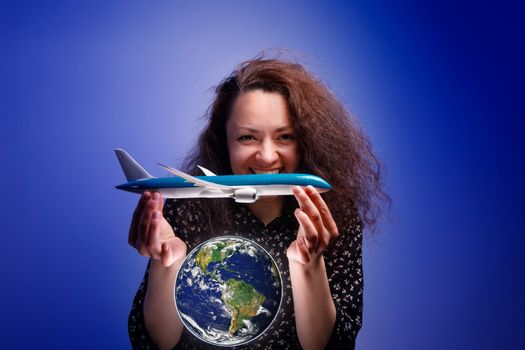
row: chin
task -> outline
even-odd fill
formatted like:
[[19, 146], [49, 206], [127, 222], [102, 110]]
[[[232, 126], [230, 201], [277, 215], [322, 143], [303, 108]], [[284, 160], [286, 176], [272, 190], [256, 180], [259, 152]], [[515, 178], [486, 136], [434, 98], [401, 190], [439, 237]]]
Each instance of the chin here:
[[282, 196], [262, 196], [257, 199], [257, 202], [264, 203], [268, 203], [272, 202], [272, 203], [282, 199]]

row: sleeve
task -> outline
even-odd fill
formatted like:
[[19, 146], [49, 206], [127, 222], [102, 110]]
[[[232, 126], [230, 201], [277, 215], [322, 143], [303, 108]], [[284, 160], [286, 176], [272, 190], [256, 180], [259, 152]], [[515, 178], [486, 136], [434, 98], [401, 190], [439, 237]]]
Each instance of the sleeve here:
[[[166, 200], [164, 206], [163, 215], [173, 228], [175, 233], [188, 245], [189, 250], [195, 245], [197, 234], [200, 230], [200, 225], [196, 224], [201, 220], [200, 214], [196, 213], [196, 208], [187, 201]], [[158, 349], [157, 345], [152, 340], [145, 326], [143, 310], [143, 306], [148, 284], [150, 261], [147, 266], [144, 277], [136, 294], [128, 318], [128, 332], [131, 344], [133, 349]]]
[[325, 257], [329, 282], [333, 299], [336, 309], [336, 320], [332, 334], [327, 345], [328, 349], [353, 349], [355, 346], [355, 341], [362, 324], [363, 300], [362, 243], [362, 228], [361, 221], [358, 215], [352, 215], [348, 218], [347, 225], [343, 225], [344, 229], [340, 230], [341, 234], [334, 243], [330, 250]]
[[134, 299], [128, 318], [128, 332], [131, 344], [133, 349], [139, 349], [143, 350], [148, 349], [158, 349], [158, 348], [151, 338], [145, 326], [143, 311], [143, 304], [147, 288], [149, 273], [149, 269], [150, 263], [148, 263], [144, 277]]

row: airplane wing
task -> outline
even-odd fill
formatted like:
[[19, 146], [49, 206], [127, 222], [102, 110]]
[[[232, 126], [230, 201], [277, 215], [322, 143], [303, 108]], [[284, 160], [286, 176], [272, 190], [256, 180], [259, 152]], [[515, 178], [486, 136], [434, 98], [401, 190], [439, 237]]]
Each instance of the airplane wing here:
[[216, 174], [204, 167], [199, 165], [196, 166], [200, 169], [201, 169], [202, 172], [207, 176], [217, 176]]
[[158, 163], [163, 168], [171, 173], [199, 186], [220, 190], [224, 192], [232, 192], [233, 190], [231, 187], [214, 183], [200, 179], [173, 168], [169, 166]]

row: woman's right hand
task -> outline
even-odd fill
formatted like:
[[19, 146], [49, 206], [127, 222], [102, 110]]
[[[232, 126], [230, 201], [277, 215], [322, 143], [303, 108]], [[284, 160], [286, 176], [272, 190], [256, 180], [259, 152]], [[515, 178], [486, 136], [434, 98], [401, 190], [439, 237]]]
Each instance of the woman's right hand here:
[[161, 262], [163, 266], [169, 267], [176, 261], [186, 256], [187, 247], [185, 243], [179, 238], [175, 234], [171, 226], [163, 216], [163, 201], [160, 193], [145, 191], [141, 197], [134, 212], [128, 236], [128, 243], [138, 251], [140, 255], [150, 257]]

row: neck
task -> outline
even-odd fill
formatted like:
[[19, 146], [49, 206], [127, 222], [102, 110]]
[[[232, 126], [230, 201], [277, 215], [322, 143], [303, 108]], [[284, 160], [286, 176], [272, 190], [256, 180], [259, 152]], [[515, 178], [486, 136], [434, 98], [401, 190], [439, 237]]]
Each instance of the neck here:
[[266, 225], [268, 224], [280, 215], [282, 210], [283, 204], [283, 199], [279, 195], [274, 197], [268, 197], [260, 199], [255, 202], [247, 205], [251, 212], [257, 217]]

